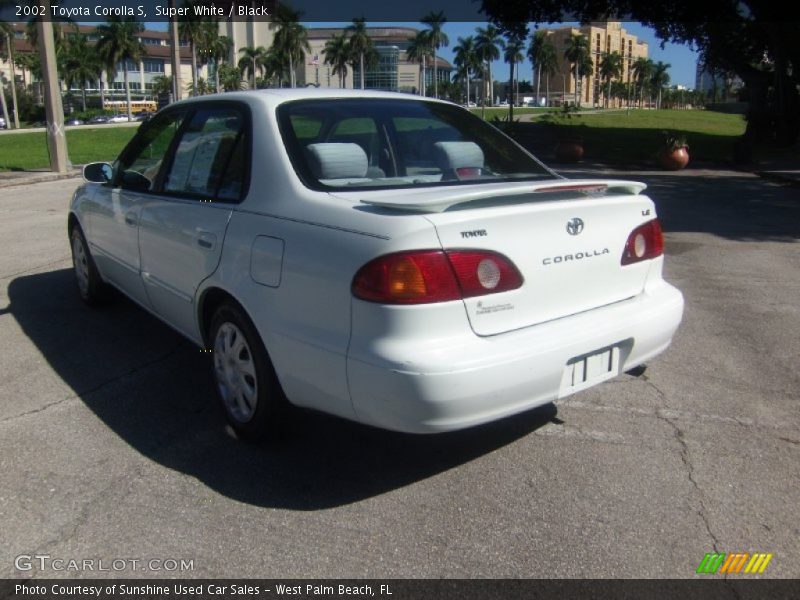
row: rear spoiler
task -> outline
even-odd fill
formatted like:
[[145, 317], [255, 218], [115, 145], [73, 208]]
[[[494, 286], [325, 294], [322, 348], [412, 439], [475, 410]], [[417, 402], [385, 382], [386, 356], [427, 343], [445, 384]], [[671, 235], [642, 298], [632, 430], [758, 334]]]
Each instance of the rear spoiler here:
[[563, 198], [579, 198], [583, 196], [603, 196], [609, 194], [637, 195], [647, 188], [646, 184], [634, 181], [589, 179], [583, 180], [572, 180], [558, 179], [539, 182], [521, 182], [498, 184], [481, 184], [467, 188], [451, 187], [428, 187], [421, 190], [408, 189], [375, 193], [374, 198], [361, 199], [361, 203], [387, 208], [418, 212], [443, 212], [457, 205], [481, 201], [496, 203], [510, 202], [514, 203], [542, 201], [548, 199], [547, 195], [557, 195]]

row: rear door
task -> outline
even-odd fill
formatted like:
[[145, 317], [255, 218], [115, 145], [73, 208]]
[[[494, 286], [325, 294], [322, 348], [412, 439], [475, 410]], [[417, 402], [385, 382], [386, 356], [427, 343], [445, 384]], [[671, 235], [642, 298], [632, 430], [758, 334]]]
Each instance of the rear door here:
[[249, 120], [246, 108], [238, 103], [204, 104], [190, 115], [176, 142], [164, 172], [159, 194], [149, 198], [142, 208], [139, 231], [142, 278], [149, 300], [155, 311], [176, 328], [193, 337], [197, 336], [194, 303], [195, 293], [200, 283], [217, 269], [226, 230], [234, 205], [244, 197], [249, 165]]

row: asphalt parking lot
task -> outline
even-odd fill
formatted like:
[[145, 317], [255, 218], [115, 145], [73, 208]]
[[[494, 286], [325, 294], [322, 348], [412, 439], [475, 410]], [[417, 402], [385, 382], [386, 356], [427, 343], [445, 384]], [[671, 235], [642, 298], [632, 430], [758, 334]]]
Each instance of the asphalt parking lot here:
[[[4, 189], [0, 195], [0, 540], [0, 577], [60, 576], [325, 577], [691, 577], [707, 551], [773, 553], [765, 577], [800, 577], [800, 369], [800, 191], [741, 173], [690, 170], [680, 173], [611, 173], [649, 183], [667, 234], [666, 278], [685, 292], [685, 318], [670, 350], [652, 363], [641, 378], [627, 375], [541, 410], [464, 432], [424, 437], [387, 433], [314, 413], [294, 415], [279, 440], [259, 445], [239, 443], [226, 430], [212, 392], [208, 358], [154, 318], [124, 300], [97, 311], [83, 307], [73, 286], [65, 222], [74, 179]], [[177, 573], [131, 566], [112, 573], [58, 571], [33, 563], [30, 570], [18, 570], [20, 556], [47, 555], [65, 560], [192, 560], [192, 569]]]

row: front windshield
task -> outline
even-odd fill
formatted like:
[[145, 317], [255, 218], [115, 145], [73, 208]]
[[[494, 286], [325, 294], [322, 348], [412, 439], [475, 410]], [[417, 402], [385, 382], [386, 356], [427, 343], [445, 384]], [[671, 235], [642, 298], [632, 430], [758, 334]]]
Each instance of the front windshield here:
[[282, 136], [295, 170], [307, 186], [316, 189], [378, 189], [553, 178], [553, 174], [504, 135], [478, 117], [457, 106], [435, 102], [386, 99], [325, 99], [288, 102], [277, 108]]

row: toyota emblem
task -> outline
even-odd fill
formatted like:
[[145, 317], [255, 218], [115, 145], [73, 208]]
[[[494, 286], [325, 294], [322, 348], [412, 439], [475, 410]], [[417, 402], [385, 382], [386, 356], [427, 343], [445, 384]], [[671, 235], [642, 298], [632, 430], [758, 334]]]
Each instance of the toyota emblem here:
[[584, 222], [579, 218], [574, 218], [567, 222], [566, 229], [569, 234], [574, 236], [579, 234], [583, 231], [584, 227]]

